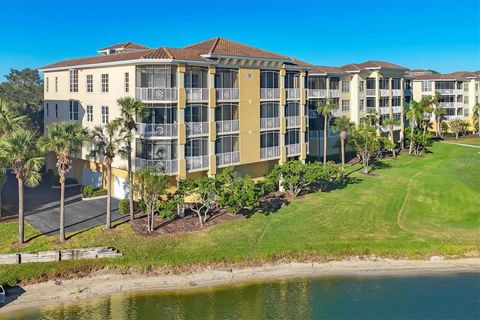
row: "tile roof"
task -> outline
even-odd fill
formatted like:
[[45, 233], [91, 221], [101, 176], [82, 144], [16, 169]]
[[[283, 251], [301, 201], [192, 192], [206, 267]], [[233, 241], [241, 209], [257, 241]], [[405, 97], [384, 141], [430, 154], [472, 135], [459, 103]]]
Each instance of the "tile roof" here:
[[345, 72], [342, 68], [338, 67], [326, 66], [314, 66], [309, 72], [309, 74], [344, 74]]
[[205, 55], [220, 56], [247, 57], [265, 59], [274, 59], [286, 61], [291, 61], [292, 58], [243, 44], [230, 40], [218, 37], [185, 47], [185, 49], [197, 50], [198, 51]]
[[123, 42], [121, 43], [116, 44], [97, 50], [100, 51], [101, 51], [109, 49], [128, 48], [131, 49], [149, 49], [148, 47], [132, 42]]
[[468, 78], [471, 78], [480, 77], [480, 72], [458, 71], [454, 72], [445, 74], [428, 74], [414, 75], [412, 76], [414, 80], [464, 80]]
[[382, 68], [395, 69], [408, 70], [408, 68], [395, 64], [389, 62], [373, 60], [372, 60], [357, 64], [356, 63], [348, 64], [341, 67], [340, 68], [347, 72], [349, 71], [352, 72], [357, 72], [366, 69]]

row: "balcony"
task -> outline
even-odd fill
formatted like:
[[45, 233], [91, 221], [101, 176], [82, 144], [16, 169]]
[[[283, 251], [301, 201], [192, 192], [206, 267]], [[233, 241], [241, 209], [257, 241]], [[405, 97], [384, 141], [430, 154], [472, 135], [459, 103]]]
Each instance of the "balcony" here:
[[187, 122], [186, 125], [186, 134], [190, 136], [195, 135], [203, 135], [208, 134], [209, 130], [208, 122]]
[[280, 147], [278, 146], [275, 146], [271, 147], [265, 147], [260, 149], [260, 159], [275, 159], [280, 157]]
[[310, 98], [326, 98], [327, 94], [326, 93], [326, 89], [307, 89], [307, 97]]
[[194, 101], [208, 101], [209, 97], [209, 92], [208, 88], [185, 88], [186, 96], [186, 100], [191, 102]]
[[278, 88], [261, 88], [260, 91], [260, 99], [267, 100], [278, 100], [280, 97], [280, 89]]
[[239, 89], [237, 88], [216, 88], [216, 97], [217, 101], [221, 102], [224, 101], [235, 101], [239, 99]]
[[216, 155], [217, 165], [218, 166], [226, 166], [239, 163], [240, 162], [240, 158], [239, 151], [232, 151], [234, 152], [221, 153]]
[[204, 155], [202, 156], [186, 157], [186, 170], [189, 171], [194, 171], [208, 169], [209, 164], [209, 160], [208, 155]]
[[444, 115], [446, 116], [442, 116], [448, 121], [456, 120], [458, 119], [462, 120], [464, 119], [464, 115]]
[[440, 107], [447, 108], [463, 108], [463, 102], [440, 102], [439, 105]]
[[376, 107], [367, 107], [366, 110], [367, 114], [377, 113], [376, 112]]
[[286, 93], [286, 99], [289, 100], [300, 100], [300, 89], [298, 88], [287, 88], [285, 89]]
[[393, 113], [401, 113], [402, 109], [402, 107], [400, 106], [393, 106], [392, 109], [393, 109]]
[[263, 129], [279, 129], [280, 127], [280, 118], [278, 117], [271, 117], [267, 118], [260, 118], [260, 128]]
[[176, 101], [178, 92], [177, 88], [167, 88], [145, 87], [136, 87], [136, 99], [144, 101]]
[[216, 130], [217, 134], [228, 133], [239, 131], [239, 120], [224, 120], [222, 121], [216, 121]]
[[178, 133], [178, 124], [155, 124], [141, 123], [137, 123], [137, 133], [142, 136], [146, 136], [167, 137], [177, 137]]
[[389, 114], [390, 112], [389, 107], [380, 107], [380, 111], [381, 115]]
[[287, 128], [294, 127], [298, 127], [300, 126], [301, 118], [300, 116], [287, 116], [286, 119], [286, 124]]
[[299, 143], [295, 143], [297, 144], [292, 144], [286, 145], [286, 153], [287, 157], [291, 156], [295, 156], [300, 155], [301, 151], [301, 144]]
[[403, 90], [399, 89], [392, 89], [392, 95], [395, 96], [401, 96], [401, 91]]
[[338, 98], [340, 95], [340, 90], [336, 89], [331, 89], [329, 90], [330, 94], [330, 98]]
[[369, 96], [376, 96], [376, 89], [368, 89], [367, 87], [366, 91], [366, 95]]
[[332, 110], [331, 113], [332, 117], [341, 117], [342, 115], [342, 111], [338, 106], [337, 109]]
[[389, 89], [380, 89], [380, 96], [383, 97], [388, 97], [389, 95]]
[[147, 167], [154, 167], [158, 168], [168, 175], [173, 175], [178, 173], [178, 162], [176, 159], [166, 160], [149, 160], [140, 158], [136, 158], [135, 165], [136, 170]]
[[456, 93], [456, 89], [447, 89], [441, 88], [443, 89], [436, 89], [433, 91], [438, 92], [445, 95], [454, 95]]

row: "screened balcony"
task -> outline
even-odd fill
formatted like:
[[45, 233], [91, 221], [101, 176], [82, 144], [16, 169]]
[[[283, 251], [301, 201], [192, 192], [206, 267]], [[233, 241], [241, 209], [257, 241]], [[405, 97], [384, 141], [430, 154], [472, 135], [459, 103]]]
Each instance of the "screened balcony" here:
[[279, 79], [279, 72], [277, 71], [262, 70], [260, 76], [260, 99], [265, 100], [277, 100], [280, 98]]
[[299, 127], [301, 122], [300, 110], [300, 106], [299, 103], [292, 102], [288, 102], [285, 106], [285, 112], [286, 124], [287, 128], [294, 127]]
[[203, 67], [187, 67], [184, 78], [184, 83], [187, 101], [208, 101], [209, 97], [208, 82], [208, 69]]
[[286, 99], [289, 100], [300, 100], [300, 86], [301, 88], [300, 79], [300, 74], [297, 72], [287, 72], [285, 78], [285, 83]]
[[366, 95], [369, 96], [375, 96], [376, 94], [376, 79], [374, 78], [367, 78], [366, 83]]
[[288, 157], [292, 156], [296, 156], [300, 155], [301, 151], [300, 134], [300, 130], [298, 129], [290, 129], [292, 130], [287, 130], [285, 137], [286, 153]]
[[261, 133], [260, 138], [260, 159], [264, 160], [269, 159], [275, 159], [280, 157], [279, 135], [279, 131], [267, 131]]
[[332, 77], [331, 79], [330, 77], [330, 83], [329, 94], [331, 98], [338, 98], [340, 95], [340, 78], [336, 77]]
[[196, 135], [204, 135], [208, 134], [209, 130], [208, 121], [208, 108], [207, 104], [188, 104], [185, 109], [185, 118], [186, 132], [187, 136]]
[[324, 77], [313, 76], [309, 76], [307, 80], [307, 97], [310, 98], [325, 98], [327, 97], [326, 84], [326, 78]]
[[239, 143], [239, 135], [225, 135], [217, 138], [215, 143], [216, 159], [218, 167], [226, 166], [236, 164], [240, 162]]
[[137, 122], [136, 124], [137, 128], [136, 132], [141, 136], [148, 137], [177, 137], [178, 133], [177, 116], [177, 108], [176, 104], [146, 104], [145, 106], [148, 111], [148, 115], [144, 118], [137, 118]]
[[141, 66], [137, 66], [136, 71], [137, 75], [136, 92], [135, 90], [136, 99], [144, 101], [177, 101], [176, 74], [176, 65], [143, 65]]
[[201, 170], [208, 169], [209, 164], [208, 153], [208, 138], [193, 138], [191, 139], [187, 139], [185, 146], [185, 151], [186, 167], [187, 171], [196, 171]]
[[280, 125], [279, 110], [279, 102], [262, 102], [260, 105], [260, 129], [279, 129]]
[[215, 110], [216, 130], [217, 134], [222, 134], [235, 132], [239, 132], [239, 117], [238, 104], [230, 103], [224, 103], [217, 105]]
[[216, 97], [217, 101], [221, 102], [226, 101], [236, 101], [239, 99], [238, 76], [238, 71], [233, 69], [218, 69], [215, 75], [215, 83]]
[[138, 170], [147, 167], [154, 167], [158, 168], [168, 175], [173, 175], [178, 173], [177, 146], [177, 140], [154, 140], [136, 139], [136, 150], [135, 169]]

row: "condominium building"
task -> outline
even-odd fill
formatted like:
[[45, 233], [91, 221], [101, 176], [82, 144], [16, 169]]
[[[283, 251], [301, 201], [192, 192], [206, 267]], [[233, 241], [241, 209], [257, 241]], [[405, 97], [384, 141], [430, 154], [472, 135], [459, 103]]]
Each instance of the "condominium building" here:
[[[135, 169], [153, 166], [161, 167], [171, 178], [172, 186], [178, 180], [205, 175], [213, 176], [225, 166], [235, 166], [238, 171], [249, 174], [253, 177], [260, 177], [268, 173], [276, 163], [283, 163], [290, 159], [305, 160], [309, 151], [306, 89], [307, 75], [311, 67], [290, 57], [252, 47], [221, 38], [215, 38], [182, 48], [171, 48], [163, 47], [152, 49], [130, 42], [115, 45], [100, 49], [97, 56], [62, 61], [39, 68], [44, 72], [45, 94], [45, 125], [55, 121], [72, 120], [90, 129], [97, 125], [105, 124], [121, 116], [116, 100], [122, 97], [133, 97], [143, 102], [150, 112], [145, 119], [138, 118], [135, 142]], [[92, 147], [87, 145], [76, 157], [70, 174], [83, 184], [104, 185], [102, 159], [93, 159], [88, 156]], [[125, 161], [118, 157], [113, 162], [113, 195], [118, 198], [124, 198], [129, 191]], [[54, 158], [49, 158], [48, 168], [54, 168]]]
[[[475, 104], [479, 103], [480, 89], [480, 71], [472, 72], [459, 71], [447, 74], [439, 74], [424, 69], [424, 72], [415, 72], [410, 74], [413, 79], [413, 100], [420, 101], [423, 97], [432, 96], [436, 93], [442, 94], [439, 106], [445, 110], [445, 114], [442, 116], [443, 120], [461, 119], [472, 123], [473, 112], [473, 108]], [[432, 122], [434, 120], [432, 114]]]

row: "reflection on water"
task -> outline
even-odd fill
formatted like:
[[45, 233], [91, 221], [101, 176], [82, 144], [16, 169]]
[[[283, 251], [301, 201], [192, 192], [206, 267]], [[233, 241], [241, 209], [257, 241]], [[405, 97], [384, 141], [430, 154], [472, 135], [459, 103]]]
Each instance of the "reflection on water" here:
[[368, 318], [389, 319], [393, 318], [468, 319], [480, 319], [480, 274], [458, 274], [458, 275], [395, 277], [325, 277], [317, 279], [303, 279], [251, 284], [238, 286], [187, 291], [146, 293], [125, 295], [116, 295], [73, 306], [37, 309], [8, 315], [5, 319], [273, 319]]

